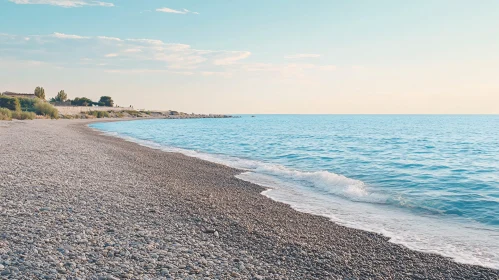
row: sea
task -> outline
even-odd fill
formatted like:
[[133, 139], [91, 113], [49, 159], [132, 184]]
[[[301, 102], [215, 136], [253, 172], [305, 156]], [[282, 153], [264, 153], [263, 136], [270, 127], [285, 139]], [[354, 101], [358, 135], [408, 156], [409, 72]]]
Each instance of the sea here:
[[393, 242], [415, 250], [443, 255], [460, 262], [499, 269], [499, 116], [495, 115], [242, 115], [235, 118], [213, 119], [161, 119], [118, 122], [92, 123], [90, 127], [115, 136], [166, 152], [175, 152], [241, 169], [240, 179], [267, 187], [262, 195], [289, 205], [298, 211], [327, 217], [333, 222], [350, 227], [383, 234]]

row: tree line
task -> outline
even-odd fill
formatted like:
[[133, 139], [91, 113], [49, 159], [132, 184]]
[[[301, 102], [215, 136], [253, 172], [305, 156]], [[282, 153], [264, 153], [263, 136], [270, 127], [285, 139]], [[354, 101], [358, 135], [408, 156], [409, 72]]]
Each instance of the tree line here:
[[[99, 101], [95, 102], [90, 99], [86, 97], [77, 97], [72, 100], [68, 98], [67, 92], [66, 94], [64, 90], [60, 90], [56, 96], [51, 98], [48, 102], [65, 102], [69, 103], [74, 106], [96, 106], [113, 107], [114, 103], [113, 99], [109, 96], [101, 96]], [[45, 91], [43, 87], [36, 87], [34, 91], [35, 96], [45, 101]]]

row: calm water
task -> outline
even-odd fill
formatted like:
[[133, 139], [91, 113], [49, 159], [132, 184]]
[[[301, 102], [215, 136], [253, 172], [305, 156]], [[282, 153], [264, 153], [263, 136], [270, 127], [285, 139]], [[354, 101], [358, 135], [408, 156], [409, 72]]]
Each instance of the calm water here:
[[499, 116], [387, 116], [291, 115], [260, 115], [229, 119], [155, 120], [91, 124], [93, 127], [148, 146], [181, 153], [247, 170], [239, 178], [273, 188], [263, 194], [276, 200], [288, 203], [297, 210], [329, 217], [334, 221], [347, 226], [378, 232], [390, 237], [392, 241], [417, 250], [442, 254], [463, 262], [499, 268]]

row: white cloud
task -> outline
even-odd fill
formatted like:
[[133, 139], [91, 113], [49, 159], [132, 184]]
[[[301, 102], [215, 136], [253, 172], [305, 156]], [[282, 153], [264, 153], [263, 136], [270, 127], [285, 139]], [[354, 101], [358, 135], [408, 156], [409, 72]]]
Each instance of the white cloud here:
[[98, 36], [97, 38], [104, 40], [115, 41], [121, 42], [122, 40], [119, 38], [114, 37]]
[[128, 48], [130, 49], [125, 49], [124, 52], [127, 53], [139, 53], [143, 51], [139, 48]]
[[[151, 73], [160, 72], [182, 74], [192, 73], [208, 77], [229, 77], [245, 72], [252, 72], [256, 75], [276, 74], [288, 78], [298, 77], [306, 75], [314, 75], [320, 72], [332, 71], [337, 68], [333, 65], [319, 65], [315, 63], [290, 63], [276, 64], [247, 62], [247, 58], [253, 54], [248, 51], [226, 50], [214, 50], [198, 49], [186, 44], [174, 43], [168, 43], [155, 39], [124, 39], [115, 37], [99, 36], [90, 37], [56, 32], [48, 35], [33, 35], [27, 36], [0, 34], [0, 55], [5, 50], [9, 52], [9, 56], [25, 59], [27, 54], [31, 54], [39, 60], [62, 65], [78, 65], [82, 67], [94, 67], [103, 66], [112, 61], [113, 71], [123, 73], [146, 73], [149, 68]], [[27, 42], [26, 38], [31, 38]]]
[[201, 13], [197, 12], [190, 11], [184, 8], [183, 11], [186, 13], [190, 13], [199, 15]]
[[284, 57], [287, 59], [293, 59], [310, 58], [318, 58], [322, 56], [319, 54], [293, 54], [295, 55], [291, 55]]
[[229, 52], [225, 52], [221, 55], [222, 57], [215, 59], [214, 62], [215, 65], [228, 65], [233, 64], [238, 61], [246, 58], [250, 56], [252, 52], [242, 51], [233, 51]]
[[154, 60], [166, 62], [169, 68], [176, 69], [194, 69], [198, 68], [199, 64], [200, 64], [208, 60], [208, 59], [202, 56], [195, 53], [173, 52], [160, 52], [154, 54]]
[[195, 12], [187, 10], [188, 9], [177, 10], [165, 7], [161, 8], [156, 9], [157, 12], [171, 13], [178, 14], [190, 14], [188, 13], [196, 14], [200, 14], [197, 12]]
[[139, 43], [144, 43], [154, 45], [161, 45], [165, 44], [160, 40], [146, 39], [127, 39], [127, 41]]
[[94, 6], [113, 7], [114, 5], [113, 3], [107, 2], [96, 1], [88, 0], [8, 0], [16, 4], [29, 4], [48, 5], [59, 6], [69, 8], [73, 7]]
[[61, 33], [56, 32], [52, 34], [52, 37], [63, 39], [89, 39], [89, 37], [86, 37], [77, 35], [73, 35]]

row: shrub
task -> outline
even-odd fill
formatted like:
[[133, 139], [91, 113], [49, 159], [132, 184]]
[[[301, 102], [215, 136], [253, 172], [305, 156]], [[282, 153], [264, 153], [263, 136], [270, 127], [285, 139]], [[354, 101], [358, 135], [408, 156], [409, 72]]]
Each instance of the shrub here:
[[74, 115], [60, 115], [59, 117], [63, 119], [73, 119], [77, 117]]
[[101, 118], [107, 118], [109, 117], [109, 113], [106, 111], [90, 111], [89, 110], [88, 115], [96, 116], [94, 117]]
[[21, 110], [25, 111], [34, 112], [35, 110], [35, 105], [41, 101], [37, 98], [18, 98], [20, 105]]
[[13, 111], [17, 111], [20, 110], [20, 104], [18, 99], [7, 96], [0, 96], [0, 108], [6, 108]]
[[58, 111], [55, 107], [48, 103], [42, 102], [38, 102], [40, 103], [35, 104], [35, 110], [36, 114], [41, 115], [47, 116], [53, 119], [57, 119], [58, 117]]
[[104, 117], [102, 118], [107, 118], [109, 117], [109, 113], [106, 111], [99, 111], [98, 119], [99, 118]]
[[12, 112], [12, 117], [13, 119], [24, 120], [28, 120], [26, 119], [32, 120], [34, 119], [36, 115], [32, 112], [20, 111], [16, 111]]
[[11, 117], [14, 119], [20, 119], [20, 114], [21, 116], [22, 111], [11, 111]]
[[23, 112], [21, 115], [22, 118], [24, 119], [28, 119], [32, 120], [36, 118], [36, 114], [33, 112]]
[[132, 116], [135, 117], [141, 117], [141, 113], [137, 111], [133, 110], [125, 110], [127, 111], [122, 111], [126, 113], [127, 113]]
[[8, 109], [4, 108], [0, 108], [0, 120], [11, 120], [12, 118], [12, 112]]

